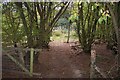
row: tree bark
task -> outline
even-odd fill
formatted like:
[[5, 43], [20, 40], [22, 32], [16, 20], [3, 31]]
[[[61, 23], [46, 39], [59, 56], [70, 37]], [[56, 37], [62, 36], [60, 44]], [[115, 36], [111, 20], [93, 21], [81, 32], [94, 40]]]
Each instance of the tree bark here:
[[33, 44], [31, 43], [33, 43], [31, 34], [29, 33], [31, 33], [28, 28], [27, 22], [25, 18], [25, 16], [23, 12], [22, 6], [22, 2], [15, 2], [16, 5], [19, 11], [20, 15], [21, 18], [23, 23], [24, 27], [27, 37], [27, 41], [28, 47], [32, 47]]
[[[78, 4], [78, 16], [77, 29], [79, 40], [79, 41], [81, 44], [82, 48], [85, 53], [89, 53], [90, 55], [91, 49], [91, 44], [93, 43], [94, 35], [95, 37], [96, 27], [99, 17], [98, 13], [99, 11], [99, 6], [98, 6], [93, 10], [92, 11], [92, 6], [93, 4], [92, 3], [88, 4], [87, 11], [86, 10], [86, 15], [82, 13], [85, 13], [84, 6], [83, 7], [84, 3], [80, 3], [82, 4]], [[90, 10], [90, 14], [89, 12]]]
[[[67, 8], [70, 2], [65, 2], [61, 8], [55, 16], [51, 17], [52, 13], [53, 15], [53, 10], [54, 10], [56, 9], [52, 9], [52, 7], [53, 3], [51, 2], [52, 3], [47, 4], [49, 3], [40, 3], [42, 4], [37, 3], [37, 8], [40, 18], [40, 23], [39, 27], [40, 25], [39, 30], [39, 40], [37, 41], [38, 43], [38, 45], [36, 46], [48, 48], [50, 46], [48, 46], [50, 39], [50, 35], [51, 37], [52, 30], [58, 20], [65, 11]], [[43, 9], [43, 5], [47, 7], [45, 7]]]
[[70, 35], [70, 24], [69, 22], [68, 31], [67, 43], [69, 43]]
[[80, 33], [80, 10], [81, 12], [80, 8], [80, 4], [78, 2], [78, 20], [76, 21], [77, 25], [77, 32], [79, 41], [81, 44]]

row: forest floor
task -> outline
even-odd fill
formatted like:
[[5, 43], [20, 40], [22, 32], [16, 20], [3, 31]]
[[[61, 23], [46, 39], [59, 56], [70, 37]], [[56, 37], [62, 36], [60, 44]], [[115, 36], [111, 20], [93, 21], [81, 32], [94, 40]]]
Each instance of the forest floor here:
[[[41, 74], [40, 76], [34, 76], [34, 78], [38, 77], [39, 78], [89, 78], [90, 66], [90, 55], [88, 54], [83, 53], [80, 48], [75, 48], [72, 46], [76, 46], [75, 42], [65, 43], [66, 42], [54, 41], [49, 43], [50, 47], [49, 49], [43, 49], [41, 53], [39, 55], [39, 63], [37, 64], [34, 63], [34, 72], [38, 73], [42, 73]], [[105, 72], [107, 72], [113, 65], [115, 61], [114, 58], [115, 58], [111, 51], [111, 50], [106, 49], [106, 44], [104, 43], [100, 44], [98, 44], [94, 45], [92, 49], [95, 50], [98, 56], [97, 57], [97, 65]], [[24, 75], [20, 75], [16, 73], [12, 72], [3, 71], [3, 78], [25, 78], [30, 76]], [[6, 62], [3, 56], [3, 68], [8, 66], [10, 67], [13, 63]]]

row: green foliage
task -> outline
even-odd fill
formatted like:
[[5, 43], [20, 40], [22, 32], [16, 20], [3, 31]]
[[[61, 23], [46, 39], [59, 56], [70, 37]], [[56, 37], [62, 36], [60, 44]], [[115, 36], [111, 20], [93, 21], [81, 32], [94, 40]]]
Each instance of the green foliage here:
[[104, 22], [106, 23], [107, 21], [107, 17], [110, 18], [110, 15], [109, 14], [104, 12], [103, 14], [102, 12], [102, 15], [99, 19], [98, 21], [100, 25], [101, 24]]
[[53, 34], [54, 36], [58, 37], [63, 33], [60, 31], [54, 31]]
[[16, 42], [21, 42], [22, 39], [25, 34], [24, 33], [23, 25], [19, 23], [22, 21], [20, 21], [18, 13], [16, 9], [11, 6], [12, 5], [14, 4], [10, 3], [6, 4], [8, 5], [4, 4], [3, 7], [2, 22], [2, 33], [3, 45], [8, 45], [10, 44], [8, 43], [13, 44]]
[[64, 26], [69, 24], [69, 21], [65, 18], [60, 18], [57, 23], [59, 27], [60, 26]]
[[[13, 42], [19, 42], [23, 43], [25, 42], [30, 47], [36, 47], [44, 45], [48, 45], [49, 41], [50, 41], [50, 37], [54, 39], [60, 40], [61, 39], [66, 40], [67, 36], [68, 38], [68, 33], [66, 32], [70, 31], [70, 37], [75, 39], [79, 38], [79, 40], [82, 46], [82, 48], [90, 51], [91, 47], [91, 45], [96, 38], [105, 39], [105, 40], [111, 42], [109, 41], [113, 39], [112, 37], [114, 32], [113, 30], [111, 18], [111, 15], [110, 15], [108, 10], [103, 3], [88, 3], [86, 2], [81, 5], [81, 1], [80, 3], [77, 2], [73, 3], [69, 6], [68, 7], [69, 3], [65, 2], [66, 3], [58, 2], [47, 2], [49, 3], [43, 2], [35, 2], [37, 3], [29, 2], [25, 2], [19, 3], [15, 2], [11, 2], [9, 3], [5, 3], [3, 4], [3, 8], [2, 15], [3, 13], [2, 20], [2, 27], [3, 31], [2, 32], [3, 43], [7, 45], [10, 44], [10, 45], [15, 43]], [[53, 31], [54, 26], [55, 27], [56, 25], [56, 28], [60, 28], [63, 29], [62, 31]], [[1, 7], [1, 3], [0, 5]], [[52, 37], [51, 36], [52, 33]]]
[[[56, 30], [52, 32], [51, 40], [57, 40], [62, 41], [66, 41], [67, 37], [68, 37], [68, 33], [64, 30]], [[78, 38], [78, 37], [75, 31], [71, 31], [70, 38], [70, 40], [77, 40]]]
[[[51, 32], [53, 28], [56, 24], [59, 19], [65, 11], [67, 8], [69, 4], [69, 2], [61, 3], [63, 2], [47, 2], [49, 3], [43, 2], [10, 2], [5, 2], [3, 5], [3, 17], [2, 15], [3, 21], [2, 25], [3, 31], [3, 37], [4, 43], [8, 43], [7, 42], [14, 44], [14, 42], [27, 42], [28, 47], [37, 47], [48, 46], [48, 44], [50, 40]], [[63, 24], [68, 24], [68, 21], [66, 20], [61, 23], [66, 22]], [[59, 36], [59, 34], [56, 35]], [[40, 7], [41, 6], [43, 7]], [[35, 45], [36, 44], [38, 45]]]
[[73, 23], [76, 19], [77, 21], [78, 19], [77, 15], [78, 17], [77, 13], [75, 13], [69, 17], [69, 21], [70, 19]]
[[71, 31], [71, 38], [76, 39], [78, 38], [78, 36], [75, 31]]

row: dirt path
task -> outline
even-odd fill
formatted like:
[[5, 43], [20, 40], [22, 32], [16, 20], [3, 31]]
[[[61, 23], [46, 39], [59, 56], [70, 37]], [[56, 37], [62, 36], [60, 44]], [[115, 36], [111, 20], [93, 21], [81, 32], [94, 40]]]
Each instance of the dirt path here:
[[39, 65], [39, 68], [42, 74], [42, 77], [53, 78], [60, 78], [58, 77], [63, 78], [79, 78], [84, 77], [85, 72], [83, 72], [80, 68], [80, 66], [79, 66], [73, 62], [71, 58], [70, 59], [70, 54], [72, 54], [71, 47], [70, 49], [70, 44], [65, 43], [61, 43], [56, 41], [51, 43], [50, 42], [50, 47], [49, 51], [43, 50], [44, 51], [40, 54], [39, 59], [39, 61], [41, 65], [40, 67]]
[[[75, 50], [71, 49], [71, 45], [76, 45], [73, 43], [65, 43], [58, 41], [52, 41], [54, 42], [50, 42], [50, 49], [43, 49], [39, 56], [39, 62], [38, 64], [34, 63], [34, 72], [37, 73], [41, 73], [41, 76], [34, 76], [34, 78], [89, 78], [90, 72], [89, 74], [90, 68], [90, 55], [82, 52], [80, 54], [81, 49], [79, 47], [79, 50]], [[110, 65], [115, 63], [113, 54], [111, 54], [111, 51], [106, 48], [106, 44], [99, 44], [92, 47], [94, 48], [92, 49], [96, 50], [97, 56], [98, 54], [97, 59], [96, 61], [98, 66], [105, 71], [105, 72], [110, 70], [110, 68], [114, 65]], [[23, 74], [23, 75], [11, 72], [3, 72], [3, 75], [1, 76], [8, 78], [29, 78], [29, 76]], [[10, 62], [6, 62], [6, 61], [5, 57], [3, 61], [3, 66], [4, 68], [8, 67], [18, 68], [17, 66], [13, 65], [14, 64]], [[80, 53], [79, 54], [79, 55], [76, 54]], [[9, 63], [9, 66], [8, 65]]]

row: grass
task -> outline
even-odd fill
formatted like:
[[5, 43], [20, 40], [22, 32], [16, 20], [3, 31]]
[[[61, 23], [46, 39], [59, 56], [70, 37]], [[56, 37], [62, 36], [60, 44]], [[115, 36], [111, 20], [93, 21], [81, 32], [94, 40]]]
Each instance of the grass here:
[[[57, 30], [53, 31], [51, 38], [51, 40], [55, 40], [64, 41], [64, 42], [67, 41], [67, 37], [68, 37], [67, 31], [61, 30]], [[70, 40], [77, 40], [77, 38], [78, 40], [77, 35], [75, 31], [71, 31], [70, 38]]]

